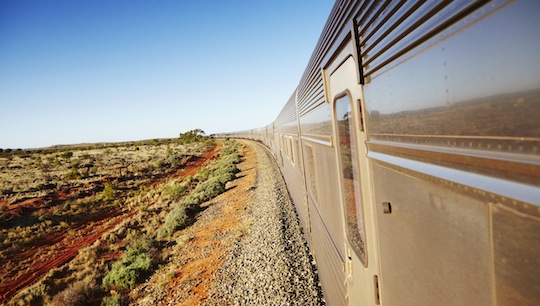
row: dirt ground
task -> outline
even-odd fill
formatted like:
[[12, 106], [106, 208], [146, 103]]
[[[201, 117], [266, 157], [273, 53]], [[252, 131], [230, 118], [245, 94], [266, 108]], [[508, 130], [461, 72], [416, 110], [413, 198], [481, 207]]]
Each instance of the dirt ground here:
[[138, 305], [200, 305], [209, 298], [208, 290], [215, 285], [215, 275], [233, 248], [234, 244], [243, 233], [246, 227], [243, 213], [250, 201], [256, 181], [256, 154], [252, 147], [245, 147], [241, 153], [244, 157], [242, 162], [238, 166], [241, 171], [237, 176], [238, 178], [230, 184], [228, 191], [206, 203], [203, 211], [194, 225], [183, 232], [181, 239], [184, 243], [178, 243], [171, 251], [170, 265], [157, 272], [144, 284], [132, 292], [132, 300], [136, 300]]
[[[134, 217], [137, 213], [136, 209], [126, 207], [99, 214], [76, 228], [62, 233], [57, 232], [45, 237], [37, 244], [25, 249], [21, 252], [8, 253], [2, 262], [11, 262], [9, 269], [4, 267], [0, 273], [0, 301], [3, 303], [10, 300], [17, 292], [35, 283], [51, 270], [70, 262], [79, 252], [82, 248], [91, 245], [103, 235], [125, 220]], [[172, 175], [175, 177], [192, 175], [202, 168], [205, 161], [215, 159], [221, 146], [214, 146], [200, 157], [195, 158], [185, 167]], [[39, 203], [44, 199], [37, 198], [27, 200], [16, 207], [8, 207], [14, 213], [24, 213], [25, 209], [30, 210], [39, 208]], [[59, 194], [55, 201], [66, 201], [70, 196]], [[116, 257], [114, 254], [104, 254], [110, 259]], [[158, 184], [157, 180], [151, 184]], [[7, 206], [7, 202], [0, 204]]]

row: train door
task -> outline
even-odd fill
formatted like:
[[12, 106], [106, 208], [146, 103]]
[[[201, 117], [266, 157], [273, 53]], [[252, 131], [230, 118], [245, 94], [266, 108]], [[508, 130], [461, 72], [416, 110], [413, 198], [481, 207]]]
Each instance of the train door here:
[[346, 238], [346, 260], [345, 271], [346, 275], [347, 297], [349, 305], [380, 305], [378, 282], [378, 258], [376, 245], [374, 220], [370, 200], [369, 170], [367, 157], [366, 136], [364, 129], [363, 117], [362, 88], [358, 81], [356, 63], [350, 52], [344, 50], [341, 56], [338, 56], [326, 71], [327, 84], [329, 94], [328, 98], [333, 104], [333, 119], [336, 156], [339, 165], [342, 206]]

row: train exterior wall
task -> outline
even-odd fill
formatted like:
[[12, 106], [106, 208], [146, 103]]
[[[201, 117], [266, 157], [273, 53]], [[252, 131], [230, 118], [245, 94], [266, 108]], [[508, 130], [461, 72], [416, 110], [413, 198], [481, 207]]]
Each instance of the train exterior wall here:
[[[281, 168], [318, 267], [326, 302], [331, 305], [540, 305], [540, 61], [536, 58], [540, 52], [540, 3], [536, 1], [353, 1], [337, 0], [298, 87], [274, 122], [263, 128], [231, 134], [260, 141], [269, 147]], [[355, 187], [356, 206], [347, 203], [353, 191], [352, 182], [359, 182], [361, 187]], [[363, 246], [359, 248], [351, 229], [358, 230]], [[343, 113], [340, 105], [349, 101], [350, 111]], [[343, 137], [345, 121], [351, 127]], [[351, 223], [351, 216], [359, 223]]]

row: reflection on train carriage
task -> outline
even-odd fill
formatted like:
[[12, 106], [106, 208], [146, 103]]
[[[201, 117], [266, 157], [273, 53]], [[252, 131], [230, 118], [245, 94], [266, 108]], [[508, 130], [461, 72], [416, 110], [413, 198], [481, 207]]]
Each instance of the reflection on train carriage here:
[[345, 205], [346, 230], [352, 246], [362, 261], [366, 263], [365, 242], [365, 235], [363, 227], [363, 214], [360, 185], [359, 168], [358, 163], [359, 157], [356, 151], [357, 145], [354, 132], [354, 127], [351, 109], [351, 104], [348, 96], [344, 96], [336, 101], [335, 106], [335, 110], [337, 121], [337, 145], [339, 152], [341, 167], [341, 174], [343, 190], [343, 198]]
[[357, 1], [337, 0], [308, 65], [297, 87], [274, 122], [262, 128], [230, 134], [260, 141], [271, 150], [280, 166], [317, 265], [326, 303], [333, 305], [540, 305], [540, 62], [536, 59], [540, 51], [540, 2], [523, 0], [407, 1]]

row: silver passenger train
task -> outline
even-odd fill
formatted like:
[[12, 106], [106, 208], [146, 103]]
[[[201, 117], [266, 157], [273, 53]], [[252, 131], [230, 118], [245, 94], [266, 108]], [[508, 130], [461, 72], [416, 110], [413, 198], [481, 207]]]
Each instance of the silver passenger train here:
[[273, 152], [281, 169], [316, 261], [327, 305], [540, 305], [540, 0], [385, 1], [355, 1], [337, 0], [300, 83], [275, 121], [269, 126], [228, 135], [259, 140]]

